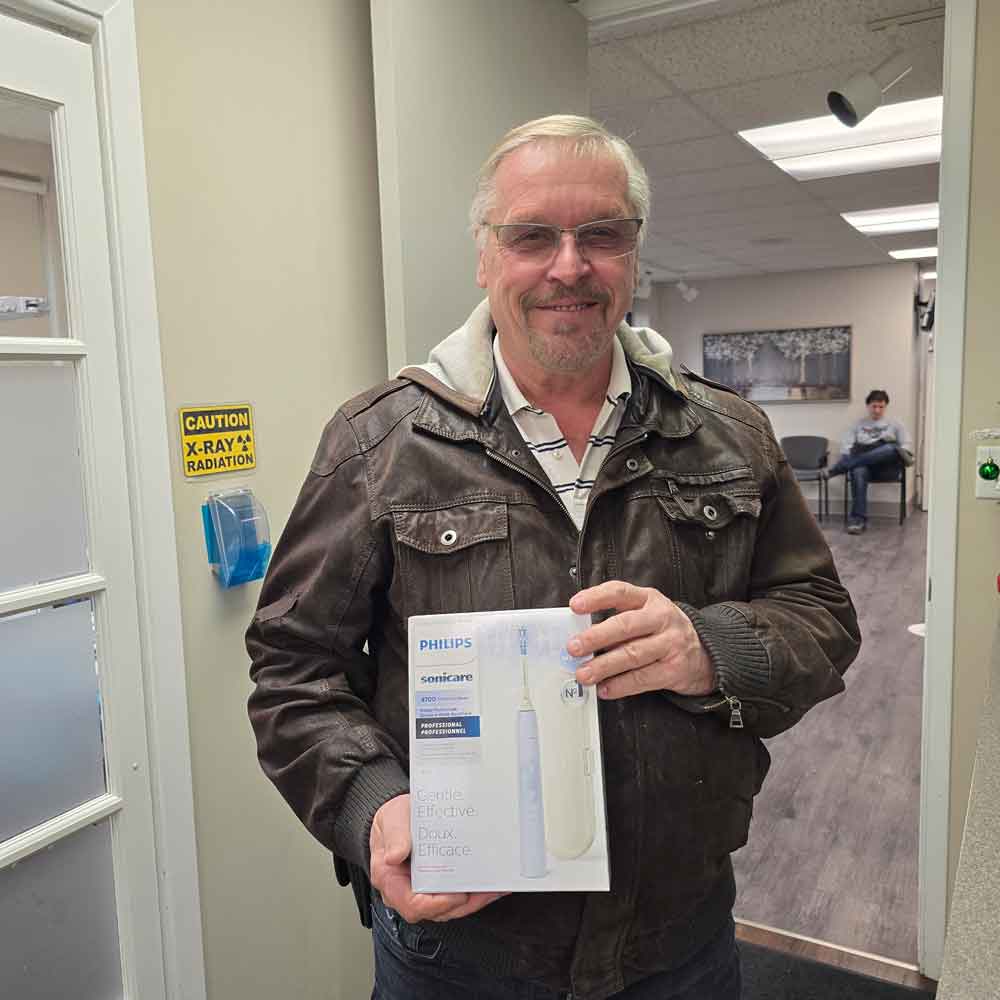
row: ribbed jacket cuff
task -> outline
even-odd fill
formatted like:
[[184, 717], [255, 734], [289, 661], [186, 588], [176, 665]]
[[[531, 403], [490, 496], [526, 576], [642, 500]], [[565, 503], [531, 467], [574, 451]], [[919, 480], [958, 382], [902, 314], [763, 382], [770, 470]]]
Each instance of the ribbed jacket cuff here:
[[370, 875], [370, 833], [374, 815], [384, 803], [401, 794], [407, 794], [410, 789], [409, 778], [397, 760], [382, 757], [362, 766], [350, 786], [341, 806], [334, 824], [333, 836], [337, 852], [349, 861], [362, 866]]
[[687, 604], [677, 603], [691, 621], [715, 668], [720, 688], [726, 694], [751, 698], [768, 692], [771, 681], [770, 659], [767, 650], [743, 612], [730, 604], [715, 604], [699, 610]]

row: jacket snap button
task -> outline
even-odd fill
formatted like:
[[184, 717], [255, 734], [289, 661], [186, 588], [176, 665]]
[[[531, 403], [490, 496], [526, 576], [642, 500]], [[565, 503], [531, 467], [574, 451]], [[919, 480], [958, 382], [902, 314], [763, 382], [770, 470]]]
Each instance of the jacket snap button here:
[[715, 531], [711, 530], [706, 530], [705, 535], [706, 539], [710, 540], [714, 540], [716, 535]]
[[571, 577], [575, 578], [577, 575], [577, 569], [576, 565], [571, 565], [569, 568], [569, 573]]
[[633, 458], [629, 458], [626, 462], [626, 468], [631, 472], [637, 471], [639, 467], [639, 463], [637, 459]]
[[713, 521], [717, 519], [718, 515], [717, 509], [710, 505], [705, 505], [703, 508], [703, 514], [708, 520]]
[[521, 453], [519, 449], [515, 448], [510, 450], [510, 455], [515, 458], [519, 457]]
[[441, 534], [440, 539], [441, 544], [448, 546], [452, 545], [458, 540], [457, 532], [451, 529], [448, 529]]

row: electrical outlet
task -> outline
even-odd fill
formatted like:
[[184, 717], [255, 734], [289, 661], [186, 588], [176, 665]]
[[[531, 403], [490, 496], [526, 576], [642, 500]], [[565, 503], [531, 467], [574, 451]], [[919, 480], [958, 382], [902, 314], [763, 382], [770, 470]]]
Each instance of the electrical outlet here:
[[990, 499], [1000, 502], [1000, 469], [996, 469], [1000, 464], [1000, 442], [995, 446], [977, 446], [975, 477], [975, 498]]

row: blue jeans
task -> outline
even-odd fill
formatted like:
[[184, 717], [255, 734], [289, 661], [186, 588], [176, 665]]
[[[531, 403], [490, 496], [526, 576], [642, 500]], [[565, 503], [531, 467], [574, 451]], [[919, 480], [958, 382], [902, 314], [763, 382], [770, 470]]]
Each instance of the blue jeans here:
[[[376, 897], [372, 904], [375, 966], [375, 985], [371, 1000], [572, 1000], [572, 994], [557, 991], [540, 984], [518, 979], [499, 979], [450, 957], [445, 946], [423, 927], [409, 924]], [[734, 924], [731, 918], [717, 936], [684, 965], [672, 971], [653, 975], [615, 994], [615, 1000], [741, 1000], [741, 974]]]
[[867, 499], [868, 485], [871, 480], [873, 467], [899, 463], [899, 453], [895, 445], [886, 443], [866, 451], [842, 456], [829, 470], [829, 475], [848, 474], [851, 480], [852, 500], [849, 518], [853, 522], [865, 522], [867, 518]]

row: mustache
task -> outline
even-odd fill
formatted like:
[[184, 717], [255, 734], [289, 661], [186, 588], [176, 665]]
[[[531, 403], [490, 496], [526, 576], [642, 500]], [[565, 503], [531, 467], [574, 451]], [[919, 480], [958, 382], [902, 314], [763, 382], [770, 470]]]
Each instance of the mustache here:
[[524, 308], [544, 307], [564, 300], [568, 298], [594, 301], [601, 305], [606, 305], [610, 300], [611, 296], [606, 290], [592, 283], [584, 281], [572, 286], [558, 285], [547, 293], [542, 294], [528, 293], [523, 300]]

